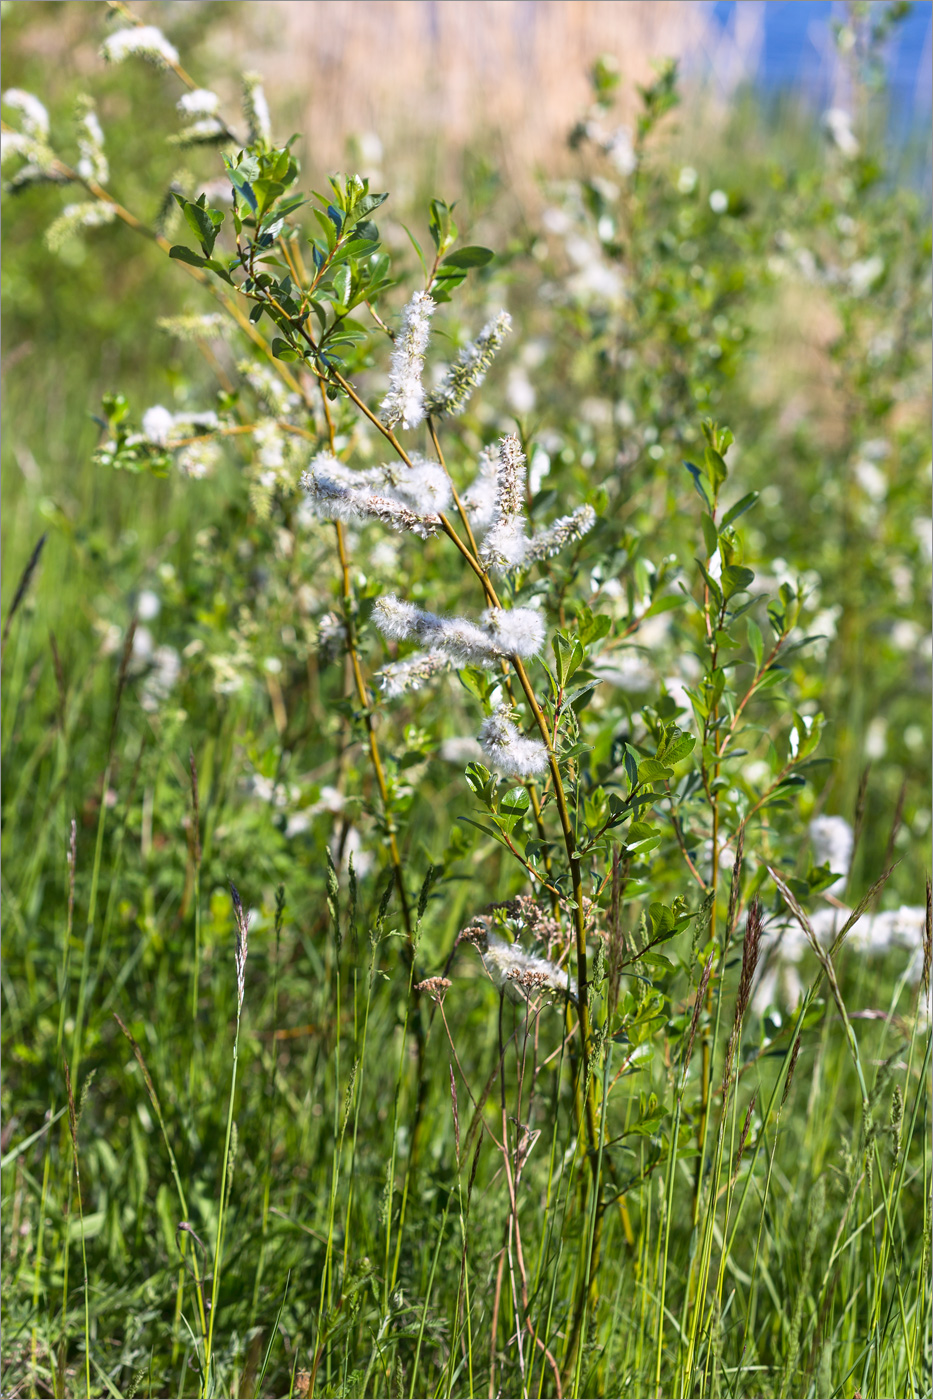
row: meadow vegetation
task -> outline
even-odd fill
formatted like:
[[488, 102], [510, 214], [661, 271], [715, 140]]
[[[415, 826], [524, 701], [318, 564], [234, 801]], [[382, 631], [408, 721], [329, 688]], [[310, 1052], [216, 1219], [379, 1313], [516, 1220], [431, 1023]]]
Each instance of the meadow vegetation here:
[[928, 199], [885, 143], [879, 49], [899, 7], [854, 6], [837, 39], [851, 66], [851, 111], [766, 110], [749, 94], [714, 135], [672, 62], [658, 62], [630, 128], [616, 112], [622, 74], [608, 55], [593, 62], [592, 100], [529, 198], [516, 203], [486, 150], [467, 151], [460, 188], [401, 203], [363, 174], [320, 171], [312, 130], [285, 143], [260, 81], [214, 39], [237, 6], [130, 7], [73, 5], [71, 47], [54, 74], [31, 38], [35, 6], [4, 10], [4, 295], [2, 1348], [0, 1386], [6, 1396], [918, 1396], [930, 1394], [930, 233]]

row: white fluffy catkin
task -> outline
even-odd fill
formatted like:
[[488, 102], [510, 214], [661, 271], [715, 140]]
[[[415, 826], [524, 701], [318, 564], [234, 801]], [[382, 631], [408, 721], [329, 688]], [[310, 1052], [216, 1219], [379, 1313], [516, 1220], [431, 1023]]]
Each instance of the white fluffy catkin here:
[[424, 359], [428, 341], [430, 318], [437, 305], [427, 292], [416, 291], [403, 311], [401, 329], [393, 345], [389, 374], [390, 386], [380, 410], [384, 424], [390, 428], [398, 424], [407, 429], [415, 428], [424, 420], [426, 409], [425, 394], [422, 379]]
[[544, 771], [548, 765], [548, 752], [544, 744], [539, 741], [524, 737], [510, 719], [508, 708], [502, 707], [484, 721], [479, 736], [483, 751], [493, 766], [510, 775], [527, 776]]
[[511, 330], [511, 318], [507, 312], [502, 311], [485, 325], [476, 340], [465, 345], [449, 368], [443, 380], [427, 400], [427, 412], [436, 416], [457, 415], [462, 411], [474, 389], [481, 385], [494, 356], [506, 334]]
[[480, 548], [480, 558], [485, 567], [504, 573], [518, 567], [524, 562], [528, 545], [523, 514], [525, 479], [525, 458], [518, 436], [511, 434], [501, 440], [496, 482], [496, 503], [494, 520]]
[[416, 639], [429, 649], [443, 651], [450, 659], [462, 664], [488, 666], [506, 655], [532, 656], [543, 644], [544, 630], [540, 615], [532, 609], [488, 609], [482, 616], [480, 625], [459, 617], [444, 617], [424, 611], [392, 594], [376, 600], [372, 619], [386, 637], [393, 640]]

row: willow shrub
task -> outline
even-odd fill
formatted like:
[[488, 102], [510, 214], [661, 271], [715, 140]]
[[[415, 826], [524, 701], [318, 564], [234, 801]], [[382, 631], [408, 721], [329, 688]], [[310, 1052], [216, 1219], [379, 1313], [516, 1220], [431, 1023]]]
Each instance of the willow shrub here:
[[[176, 143], [202, 174], [179, 170], [157, 212], [125, 208], [93, 102], [81, 99], [71, 149], [31, 94], [6, 92], [11, 191], [62, 184], [67, 200], [46, 234], [52, 253], [121, 222], [174, 262], [191, 302], [165, 305], [159, 331], [185, 346], [171, 406], [133, 404], [116, 383], [100, 407], [95, 479], [164, 483], [174, 533], [141, 572], [125, 539], [98, 548], [112, 598], [95, 599], [65, 668], [33, 602], [34, 554], [8, 612], [6, 1106], [17, 1124], [5, 1167], [7, 1382], [37, 1394], [925, 1394], [929, 1381], [929, 906], [894, 873], [907, 908], [883, 908], [912, 793], [884, 833], [855, 762], [855, 831], [811, 820], [849, 795], [859, 720], [835, 730], [820, 701], [844, 703], [851, 646], [884, 608], [883, 530], [896, 532], [901, 606], [909, 614], [923, 587], [922, 538], [881, 511], [910, 512], [928, 443], [909, 415], [891, 442], [877, 428], [923, 367], [922, 262], [900, 237], [917, 203], [889, 195], [839, 115], [824, 184], [773, 178], [758, 203], [654, 152], [678, 89], [670, 66], [645, 93], [637, 131], [610, 128], [614, 71], [597, 66], [594, 107], [573, 134], [581, 177], [554, 187], [527, 259], [460, 240], [456, 207], [434, 198], [421, 227], [383, 240], [389, 198], [352, 173], [308, 192], [290, 143], [277, 145], [260, 81], [247, 76], [237, 116], [189, 76], [172, 42], [121, 7], [103, 57], [151, 63], [178, 104]], [[844, 330], [832, 352], [847, 407], [844, 433], [814, 470], [829, 518], [821, 554], [790, 499], [806, 477], [779, 469], [776, 415], [735, 388], [767, 333], [771, 291], [791, 270], [833, 301]], [[780, 540], [812, 550], [800, 577], [772, 552]], [[866, 968], [881, 988], [865, 1008]]]

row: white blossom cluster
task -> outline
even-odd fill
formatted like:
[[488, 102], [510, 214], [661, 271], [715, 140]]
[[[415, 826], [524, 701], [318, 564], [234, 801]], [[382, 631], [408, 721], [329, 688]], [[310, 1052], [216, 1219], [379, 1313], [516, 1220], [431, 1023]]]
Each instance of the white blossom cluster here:
[[177, 110], [184, 116], [193, 117], [214, 116], [217, 112], [220, 104], [220, 100], [217, 94], [208, 89], [199, 88], [185, 93], [181, 96], [176, 104]]
[[480, 626], [465, 618], [440, 616], [422, 610], [392, 594], [376, 600], [372, 618], [385, 637], [393, 640], [417, 639], [430, 651], [440, 651], [451, 661], [463, 665], [489, 666], [509, 655], [531, 656], [539, 651], [544, 639], [544, 627], [539, 613], [532, 609], [518, 608], [510, 610], [490, 609], [482, 614]]
[[334, 612], [328, 611], [320, 616], [317, 620], [317, 644], [318, 650], [324, 660], [328, 662], [332, 661], [346, 648], [347, 634], [345, 621]]
[[508, 707], [502, 707], [484, 721], [479, 736], [484, 753], [493, 766], [509, 775], [527, 776], [544, 771], [548, 765], [548, 750], [542, 742], [523, 736], [509, 717]]
[[180, 679], [181, 673], [181, 659], [178, 650], [168, 645], [160, 645], [154, 649], [151, 659], [153, 667], [144, 678], [140, 691], [140, 703], [143, 709], [149, 713], [155, 713], [161, 708]]
[[299, 406], [299, 396], [290, 392], [276, 373], [266, 365], [251, 361], [244, 361], [238, 364], [237, 369], [263, 404], [276, 416], [285, 417]]
[[161, 317], [157, 319], [157, 324], [160, 329], [180, 340], [194, 341], [198, 339], [223, 337], [227, 335], [230, 323], [221, 312], [198, 314], [187, 314], [171, 317]]
[[840, 108], [830, 108], [824, 115], [823, 122], [829, 136], [840, 152], [847, 159], [853, 159], [859, 154], [860, 144], [852, 129], [852, 118], [848, 112]]
[[376, 490], [373, 477], [381, 470], [356, 472], [327, 453], [317, 456], [299, 480], [312, 509], [322, 519], [350, 521], [358, 519], [378, 521], [398, 531], [408, 530], [424, 539], [436, 533], [441, 517], [435, 512], [421, 512], [406, 502], [401, 492], [390, 485]]
[[528, 541], [526, 553], [526, 562], [531, 562], [554, 556], [568, 544], [581, 538], [591, 530], [596, 522], [596, 513], [591, 505], [583, 505], [570, 514], [559, 518], [544, 530], [537, 533]]
[[446, 510], [451, 503], [452, 495], [449, 478], [438, 462], [428, 460], [414, 452], [410, 457], [411, 467], [398, 463], [388, 463], [370, 470], [367, 474], [374, 484], [378, 484], [416, 509], [440, 513]]
[[193, 480], [199, 480], [211, 477], [220, 463], [222, 455], [220, 445], [214, 438], [188, 444], [179, 451], [176, 458], [176, 467], [181, 474]]
[[137, 56], [159, 68], [177, 65], [179, 58], [178, 52], [159, 29], [154, 26], [141, 26], [120, 29], [109, 35], [101, 47], [101, 55], [107, 62], [120, 63], [130, 56]]
[[839, 873], [839, 878], [824, 892], [836, 896], [841, 896], [845, 890], [854, 847], [854, 833], [850, 824], [841, 816], [820, 816], [813, 819], [808, 827], [813, 850], [814, 861], [818, 865], [828, 864], [831, 870]]
[[460, 498], [469, 515], [474, 529], [483, 530], [492, 525], [496, 512], [497, 485], [499, 454], [497, 447], [491, 445], [483, 448], [480, 454], [478, 469], [473, 481]]
[[271, 145], [271, 118], [262, 82], [261, 76], [255, 73], [244, 73], [243, 78], [243, 94], [242, 99], [243, 109], [249, 126], [251, 142], [257, 142], [266, 146]]
[[0, 133], [0, 166], [5, 167], [11, 158], [19, 157], [26, 162], [10, 182], [10, 188], [16, 188], [43, 179], [54, 179], [55, 155], [49, 144], [49, 118], [46, 108], [35, 95], [20, 89], [12, 88], [2, 92], [2, 103], [18, 112], [21, 130], [11, 130]]
[[82, 230], [106, 226], [115, 219], [115, 211], [112, 205], [96, 201], [69, 204], [45, 232], [45, 241], [51, 252], [58, 252], [73, 237]]
[[[796, 1006], [804, 988], [800, 967], [810, 950], [809, 939], [797, 923], [782, 915], [769, 922], [763, 945], [765, 953], [764, 970], [755, 992], [754, 1005], [760, 1013], [779, 1003], [790, 1009]], [[847, 935], [846, 946], [866, 956], [879, 956], [901, 948], [913, 951], [908, 976], [918, 981], [922, 967], [922, 940], [926, 911], [920, 906], [902, 906], [898, 909], [864, 914]], [[839, 897], [844, 892], [854, 849], [854, 833], [850, 823], [840, 816], [819, 816], [810, 822], [809, 831], [815, 863], [828, 865], [841, 876], [823, 893]], [[829, 946], [850, 916], [851, 910], [837, 904], [815, 910], [807, 916], [815, 935], [823, 946]]]
[[104, 135], [91, 99], [83, 95], [78, 100], [76, 115], [78, 131], [77, 137], [80, 156], [76, 169], [82, 179], [92, 180], [102, 185], [109, 180], [109, 165], [104, 149]]
[[2, 104], [11, 107], [19, 112], [23, 135], [36, 142], [45, 142], [49, 139], [50, 126], [48, 112], [42, 102], [33, 94], [21, 89], [11, 88], [4, 91], [2, 95]]
[[518, 436], [511, 434], [501, 440], [496, 482], [496, 497], [494, 518], [480, 548], [480, 557], [485, 567], [501, 572], [516, 568], [524, 562], [528, 544], [523, 511], [525, 480], [525, 458]]
[[[810, 952], [810, 943], [802, 928], [782, 915], [779, 920], [770, 920], [763, 942], [763, 971], [753, 997], [753, 1005], [760, 1015], [773, 1005], [793, 1010], [799, 1003], [805, 984], [800, 967]], [[867, 957], [888, 955], [899, 949], [910, 950], [912, 955], [907, 971], [911, 982], [920, 980], [923, 960], [922, 941], [926, 912], [922, 906], [902, 906], [897, 909], [863, 915], [846, 937], [845, 946]], [[822, 946], [828, 947], [853, 912], [845, 907], [828, 906], [809, 913], [809, 923]]]
[[416, 453], [411, 457], [411, 467], [393, 463], [360, 470], [351, 468], [327, 452], [316, 456], [302, 479], [311, 506], [320, 518], [331, 519], [371, 518], [380, 520], [396, 529], [409, 529], [423, 538], [435, 533], [440, 521], [440, 514], [451, 503], [450, 481], [440, 463], [428, 461]]
[[216, 116], [201, 117], [188, 124], [179, 132], [167, 137], [169, 144], [182, 147], [202, 144], [211, 144], [228, 139], [228, 131], [224, 123]]
[[417, 691], [428, 681], [451, 666], [453, 659], [450, 654], [440, 649], [435, 649], [423, 652], [417, 652], [399, 661], [388, 664], [375, 674], [385, 698], [394, 699], [407, 692]]
[[560, 518], [533, 536], [528, 536], [523, 512], [525, 488], [525, 459], [518, 437], [511, 435], [501, 440], [498, 449], [488, 446], [481, 451], [476, 477], [460, 498], [475, 531], [486, 531], [479, 550], [481, 560], [486, 567], [498, 572], [506, 572], [555, 555], [568, 544], [581, 538], [593, 528], [597, 518], [593, 507], [585, 505]]
[[422, 378], [429, 331], [430, 318], [437, 305], [427, 292], [416, 291], [403, 311], [401, 329], [395, 340], [391, 356], [389, 377], [390, 385], [380, 410], [384, 424], [390, 428], [400, 423], [406, 429], [415, 428], [423, 421], [426, 411], [426, 401]]
[[207, 432], [215, 430], [219, 425], [218, 415], [212, 410], [197, 411], [187, 410], [175, 413], [161, 405], [155, 405], [146, 410], [142, 419], [142, 438], [156, 446], [168, 446], [173, 436], [186, 436], [193, 432]]
[[444, 378], [427, 400], [427, 414], [439, 416], [454, 416], [461, 413], [473, 391], [482, 384], [488, 369], [505, 336], [511, 329], [511, 318], [507, 312], [502, 311], [485, 325], [476, 339], [463, 347], [455, 361], [450, 365]]
[[476, 939], [476, 945], [486, 970], [495, 985], [503, 989], [513, 1001], [530, 1001], [543, 992], [557, 992], [575, 1001], [577, 996], [577, 983], [565, 970], [546, 958], [529, 953], [516, 943], [509, 943], [493, 932], [488, 932], [484, 940]]

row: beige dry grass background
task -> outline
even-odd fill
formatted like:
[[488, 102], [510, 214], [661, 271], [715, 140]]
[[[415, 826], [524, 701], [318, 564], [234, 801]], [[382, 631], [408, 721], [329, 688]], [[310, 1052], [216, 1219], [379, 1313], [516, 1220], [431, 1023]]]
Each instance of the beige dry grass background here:
[[505, 175], [523, 182], [542, 164], [553, 170], [554, 155], [565, 146], [567, 132], [591, 99], [588, 74], [597, 55], [612, 54], [618, 62], [623, 79], [619, 110], [623, 119], [631, 119], [637, 107], [636, 85], [650, 81], [658, 58], [677, 57], [687, 75], [714, 74], [708, 90], [714, 99], [726, 100], [755, 66], [761, 42], [764, 6], [739, 7], [734, 27], [724, 32], [712, 22], [706, 6], [686, 0], [354, 0], [275, 0], [268, 4], [245, 6], [242, 19], [254, 35], [256, 67], [277, 76], [270, 97], [294, 108], [298, 129], [313, 131], [317, 158], [338, 167], [345, 160], [347, 136], [376, 132], [387, 149], [422, 154], [433, 149], [442, 167], [479, 136], [493, 142]]

